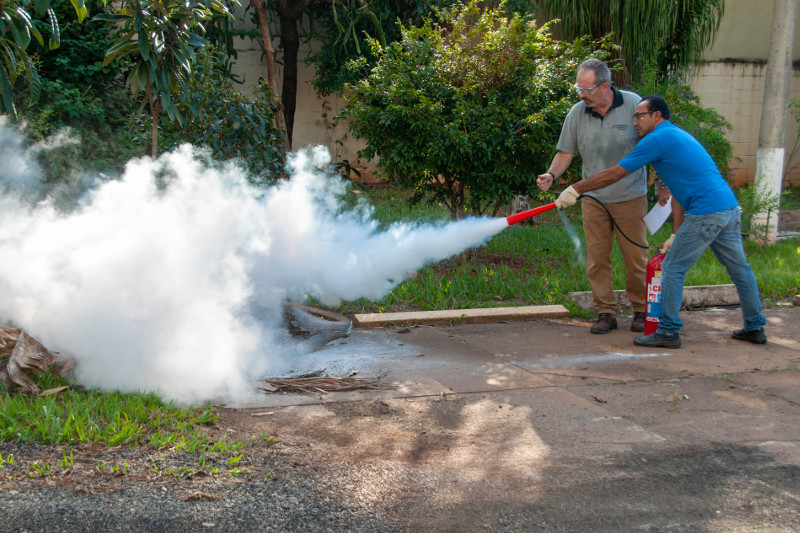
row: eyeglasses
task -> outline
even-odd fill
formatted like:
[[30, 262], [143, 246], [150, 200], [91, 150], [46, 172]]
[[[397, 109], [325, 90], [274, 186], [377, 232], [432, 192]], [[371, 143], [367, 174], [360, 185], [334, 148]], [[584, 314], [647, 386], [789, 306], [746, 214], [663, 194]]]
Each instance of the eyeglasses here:
[[638, 112], [633, 114], [633, 121], [643, 120], [642, 119], [644, 115], [653, 115], [651, 114], [655, 112], [653, 111], [646, 111], [644, 112]]
[[602, 83], [598, 83], [588, 88], [578, 86], [577, 83], [574, 87], [578, 94], [584, 93], [591, 94], [595, 89], [601, 85], [602, 85]]

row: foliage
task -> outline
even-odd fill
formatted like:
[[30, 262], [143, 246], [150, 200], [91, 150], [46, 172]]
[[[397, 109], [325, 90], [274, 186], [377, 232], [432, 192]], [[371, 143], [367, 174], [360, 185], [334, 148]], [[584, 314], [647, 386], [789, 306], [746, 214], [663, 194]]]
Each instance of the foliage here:
[[[535, 187], [535, 169], [543, 168], [552, 156], [563, 116], [575, 100], [571, 86], [576, 66], [592, 52], [587, 41], [569, 43], [553, 40], [547, 26], [539, 28], [517, 15], [507, 17], [498, 9], [480, 10], [475, 2], [444, 14], [440, 24], [429, 19], [420, 27], [402, 27], [402, 40], [384, 47], [375, 41], [369, 41], [379, 61], [365, 79], [349, 87], [347, 105], [338, 118], [348, 120], [350, 131], [367, 143], [358, 156], [372, 159], [379, 156], [378, 168], [402, 187], [416, 191], [415, 200], [425, 199], [446, 204], [453, 219], [464, 217], [468, 211], [480, 213], [509, 202], [514, 195], [530, 193]], [[357, 70], [365, 65], [364, 59], [352, 65]]]
[[593, 0], [539, 0], [538, 4], [547, 17], [561, 19], [559, 28], [564, 38], [570, 39], [585, 35], [595, 38], [612, 33], [621, 53], [627, 81], [635, 83], [641, 79], [645, 65], [656, 64], [659, 76], [664, 76], [674, 70], [682, 70], [701, 60], [702, 54], [714, 41], [724, 12], [724, 0], [611, 0], [600, 2]]
[[274, 96], [265, 83], [260, 86], [254, 100], [250, 101], [244, 93], [233, 88], [233, 83], [226, 73], [223, 54], [208, 47], [198, 51], [194, 74], [187, 82], [185, 92], [178, 96], [176, 106], [181, 114], [188, 118], [181, 128], [176, 123], [165, 129], [172, 132], [171, 139], [209, 147], [216, 157], [223, 159], [240, 158], [245, 162], [252, 178], [262, 184], [273, 180], [281, 174], [285, 162], [283, 132], [275, 128], [273, 118], [275, 109]]
[[34, 442], [46, 444], [69, 444], [96, 443], [108, 446], [129, 445], [147, 445], [161, 449], [167, 448], [192, 453], [226, 452], [231, 456], [245, 444], [225, 439], [216, 442], [209, 439], [205, 428], [216, 423], [219, 417], [212, 405], [184, 408], [163, 401], [154, 393], [122, 393], [118, 391], [106, 393], [95, 390], [84, 391], [71, 387], [68, 381], [55, 374], [45, 372], [33, 379], [42, 390], [65, 388], [56, 395], [29, 395], [0, 391], [0, 441]]
[[[798, 155], [800, 152], [800, 135], [797, 136], [791, 150], [789, 150], [785, 160], [784, 178], [795, 171], [800, 164], [800, 160], [798, 160]], [[790, 99], [789, 106], [789, 111], [794, 119], [795, 123], [796, 132], [800, 134], [800, 100], [796, 99]]]
[[313, 35], [319, 42], [318, 49], [306, 58], [306, 62], [315, 66], [315, 76], [312, 83], [319, 95], [324, 96], [342, 91], [346, 84], [357, 81], [358, 72], [345, 68], [349, 60], [363, 58], [367, 65], [373, 65], [377, 59], [367, 41], [370, 37], [376, 40], [383, 46], [401, 39], [401, 24], [421, 24], [424, 18], [433, 14], [435, 9], [452, 5], [457, 0], [375, 0], [367, 3], [362, 0], [336, 0], [330, 3], [318, 2], [311, 5], [309, 20], [314, 20]]
[[780, 208], [783, 210], [800, 210], [800, 186], [792, 186], [786, 185], [783, 189], [781, 197]]
[[[60, 45], [60, 34], [58, 22], [52, 5], [52, 0], [3, 0], [0, 4], [0, 111], [16, 118], [16, 109], [14, 103], [14, 86], [21, 74], [28, 83], [31, 103], [36, 101], [41, 93], [41, 81], [36, 67], [26, 51], [33, 39], [44, 47], [44, 38], [35, 24], [30, 12], [32, 6], [37, 17], [47, 17], [49, 29], [48, 47], [54, 49]], [[70, 0], [80, 20], [86, 16], [86, 10], [82, 0]]]
[[656, 68], [652, 65], [646, 68], [642, 82], [634, 86], [633, 90], [641, 96], [660, 95], [666, 100], [670, 108], [672, 122], [694, 136], [710, 154], [723, 176], [728, 178], [730, 170], [729, 163], [734, 158], [732, 145], [725, 134], [732, 129], [731, 125], [722, 115], [712, 108], [703, 107], [698, 97], [689, 85], [690, 71], [675, 72], [663, 77], [659, 76]]
[[[17, 102], [23, 132], [29, 142], [48, 146], [35, 152], [45, 174], [46, 182], [51, 186], [62, 184], [78, 173], [89, 171], [100, 172], [120, 170], [124, 161], [143, 154], [131, 145], [129, 130], [123, 126], [135, 108], [125, 89], [121, 74], [126, 65], [103, 66], [102, 62], [108, 43], [107, 26], [91, 22], [88, 17], [82, 21], [68, 19], [66, 6], [60, 4], [53, 6], [57, 16], [61, 21], [61, 47], [53, 49], [33, 43], [28, 51], [37, 65], [43, 90], [36, 105], [27, 105]], [[87, 14], [102, 7], [102, 1], [85, 3]], [[50, 142], [57, 137], [70, 141], [58, 143]]]
[[770, 192], [757, 184], [760, 180], [756, 180], [756, 184], [747, 185], [736, 190], [738, 199], [742, 212], [741, 233], [764, 241], [760, 238], [769, 234], [772, 227], [769, 222], [771, 213], [778, 213], [780, 196]]
[[[324, 96], [341, 92], [346, 85], [357, 81], [359, 73], [345, 67], [349, 61], [364, 58], [366, 68], [371, 68], [377, 60], [367, 42], [370, 37], [378, 41], [382, 46], [400, 40], [402, 25], [421, 25], [427, 17], [434, 16], [439, 11], [464, 2], [460, 0], [373, 0], [369, 2], [362, 0], [336, 0], [332, 2], [317, 2], [309, 6], [310, 35], [317, 42], [314, 52], [304, 60], [315, 67], [315, 76], [311, 83], [319, 95]], [[518, 13], [528, 15], [535, 6], [528, 0], [485, 0], [480, 3], [485, 7], [500, 5], [507, 14]]]
[[127, 79], [127, 83], [134, 95], [143, 90], [153, 118], [153, 128], [151, 156], [157, 156], [157, 128], [161, 110], [165, 110], [172, 121], [182, 124], [182, 117], [171, 96], [185, 87], [187, 77], [191, 75], [195, 56], [195, 48], [207, 44], [199, 32], [203, 30], [203, 23], [212, 17], [213, 12], [229, 14], [227, 5], [221, 0], [190, 0], [186, 1], [168, 0], [126, 0], [120, 3], [116, 12], [99, 14], [94, 18], [116, 24], [116, 40], [106, 53], [105, 66], [118, 58], [134, 57], [134, 66]]

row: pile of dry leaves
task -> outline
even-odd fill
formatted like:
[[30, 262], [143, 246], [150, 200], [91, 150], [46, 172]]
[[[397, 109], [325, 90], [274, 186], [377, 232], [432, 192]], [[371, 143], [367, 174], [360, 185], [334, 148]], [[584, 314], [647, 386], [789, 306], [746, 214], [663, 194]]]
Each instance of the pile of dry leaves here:
[[47, 350], [43, 345], [23, 331], [12, 327], [0, 326], [0, 381], [7, 390], [19, 390], [35, 394], [40, 392], [39, 387], [30, 379], [29, 375], [34, 372], [44, 372], [56, 361], [58, 354]]

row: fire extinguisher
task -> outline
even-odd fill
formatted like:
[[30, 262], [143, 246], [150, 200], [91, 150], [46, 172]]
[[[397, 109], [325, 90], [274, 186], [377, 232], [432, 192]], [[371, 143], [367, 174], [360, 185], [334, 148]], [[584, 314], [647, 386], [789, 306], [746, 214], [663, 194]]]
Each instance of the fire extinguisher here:
[[646, 270], [647, 292], [647, 300], [645, 318], [644, 334], [649, 335], [655, 332], [658, 328], [659, 317], [661, 310], [661, 301], [662, 265], [665, 255], [659, 247], [659, 251], [650, 258], [647, 264]]

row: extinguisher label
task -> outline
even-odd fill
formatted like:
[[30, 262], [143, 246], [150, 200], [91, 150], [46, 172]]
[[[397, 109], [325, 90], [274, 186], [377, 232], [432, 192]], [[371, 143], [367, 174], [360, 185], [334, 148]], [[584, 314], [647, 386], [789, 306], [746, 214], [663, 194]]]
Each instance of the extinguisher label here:
[[646, 317], [648, 321], [658, 322], [658, 318], [661, 310], [661, 272], [657, 271], [648, 285], [647, 290], [647, 306]]

